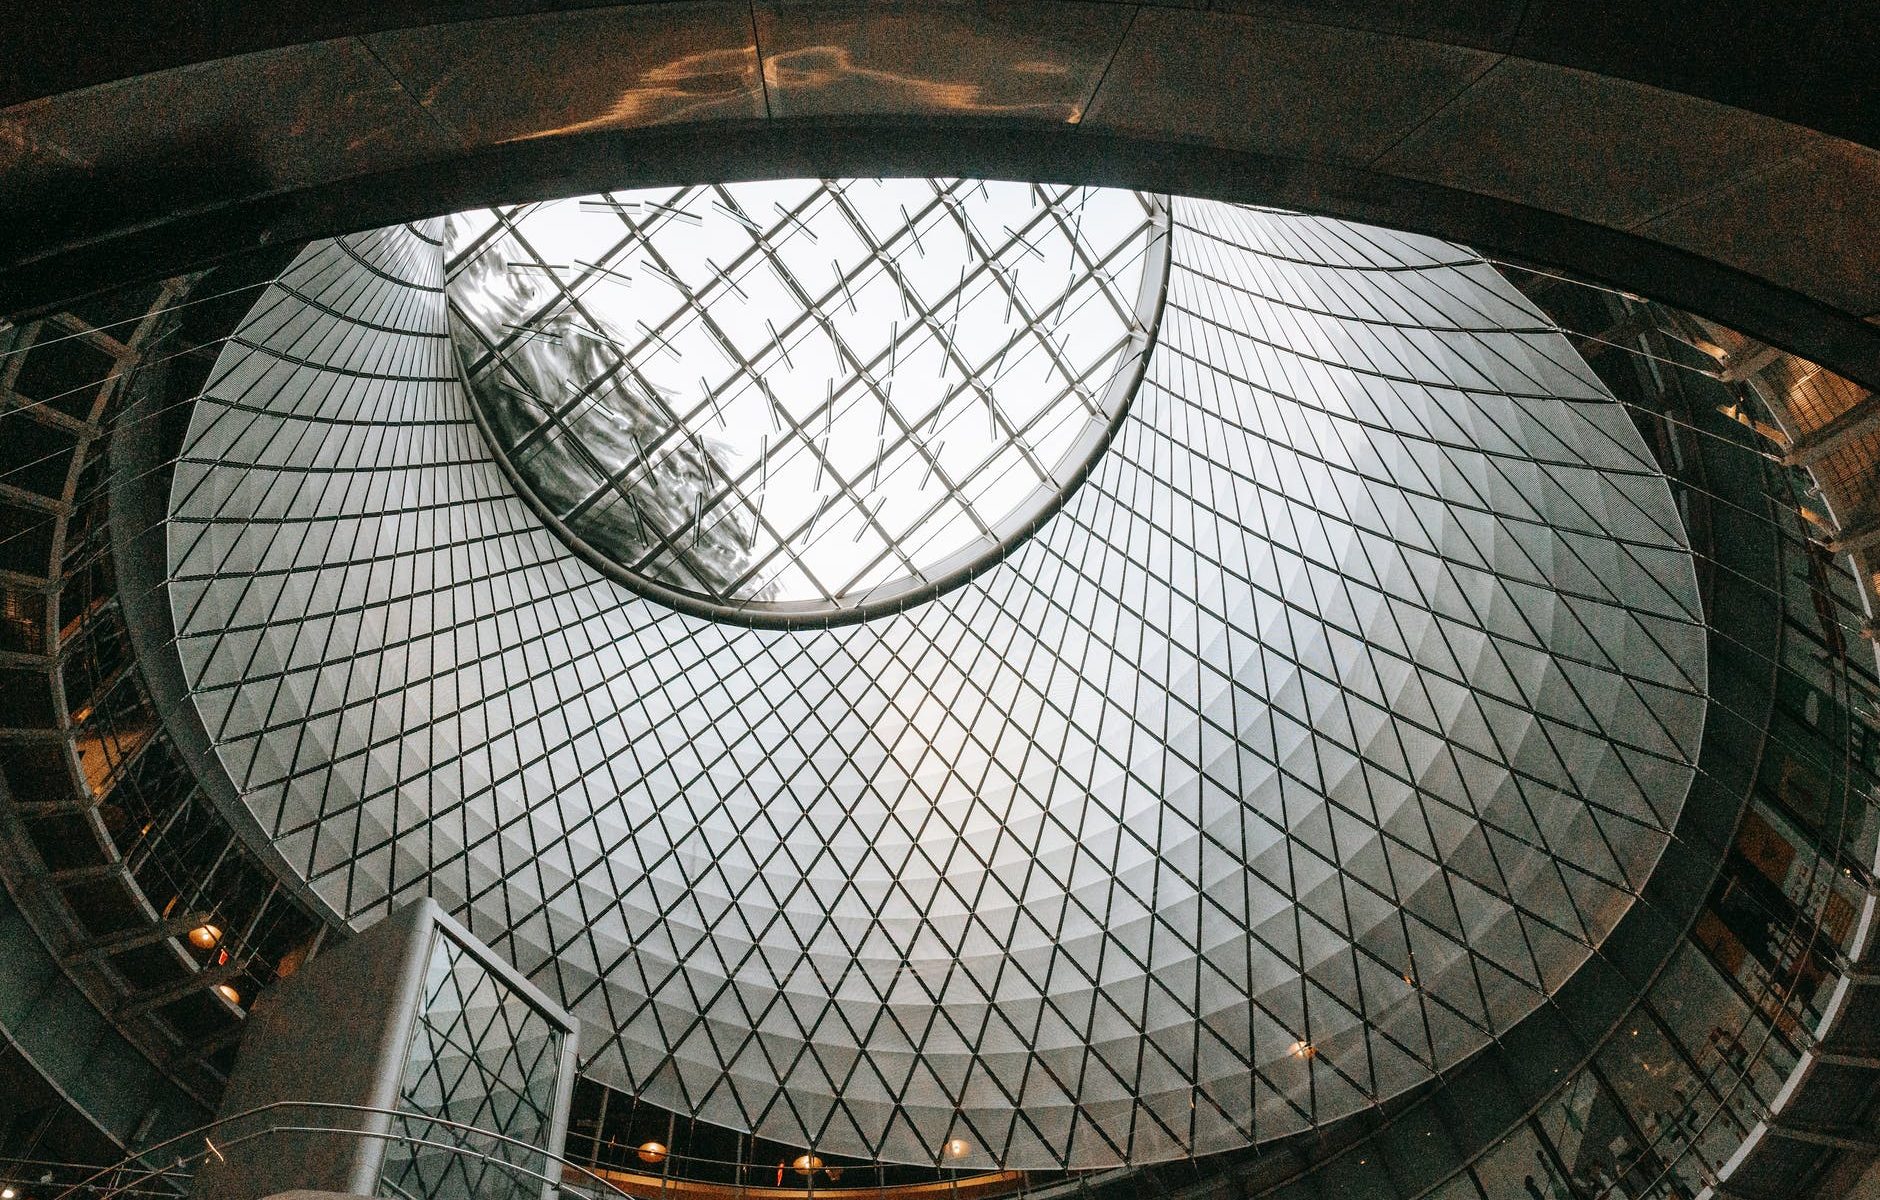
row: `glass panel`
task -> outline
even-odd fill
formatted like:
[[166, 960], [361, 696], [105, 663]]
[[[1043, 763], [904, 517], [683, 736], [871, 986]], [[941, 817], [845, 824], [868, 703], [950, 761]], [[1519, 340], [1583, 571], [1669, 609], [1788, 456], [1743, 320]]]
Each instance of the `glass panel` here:
[[[407, 1134], [412, 1141], [390, 1140], [381, 1173], [381, 1195], [405, 1200], [522, 1200], [544, 1196], [544, 1177], [556, 1177], [547, 1157], [527, 1148], [548, 1149], [561, 1064], [561, 1032], [525, 997], [511, 989], [441, 929], [433, 940], [418, 1016], [407, 1054], [397, 1107], [413, 1116], [394, 1122], [393, 1132]], [[459, 1126], [502, 1135], [523, 1145], [475, 1134]]]
[[1657, 1181], [1651, 1195], [1689, 1196], [1703, 1186], [1701, 1165], [1686, 1155], [1700, 1122], [1697, 1109], [1713, 1107], [1700, 1095], [1702, 1086], [1646, 1013], [1636, 1013], [1600, 1053], [1596, 1061], [1630, 1117], [1633, 1128], [1618, 1152], [1626, 1181]]
[[[1437, 1076], [1542, 1004], [1625, 913], [1677, 819], [1705, 711], [1705, 629], [1676, 505], [1636, 427], [1559, 335], [1475, 254], [1439, 242], [1292, 214], [1176, 199], [1167, 298], [1145, 380], [1092, 473], [1053, 517], [980, 576], [925, 603], [837, 627], [749, 628], [673, 609], [598, 574], [549, 533], [478, 438], [448, 337], [440, 246], [399, 229], [309, 248], [289, 278], [320, 310], [319, 331], [277, 346], [263, 327], [228, 343], [178, 464], [170, 526], [178, 650], [200, 714], [257, 819], [321, 897], [352, 918], [422, 890], [494, 932], [598, 1032], [588, 1071], [646, 1100], [809, 1151], [916, 1162], [1039, 1168], [1181, 1158], [1331, 1122]], [[733, 277], [756, 304], [786, 284], [768, 264], [739, 276], [711, 245], [580, 210], [640, 248], [651, 288], [704, 347], [783, 361], [763, 321], [712, 331], [657, 265], [703, 302]], [[874, 253], [856, 302], [817, 300], [893, 344], [903, 292]], [[633, 394], [723, 436], [771, 426], [741, 373], [743, 413], [720, 426], [701, 390]], [[779, 215], [774, 249], [800, 284], [805, 247], [885, 237], [888, 225], [833, 223], [814, 242]], [[436, 374], [436, 393], [373, 377], [391, 361]], [[798, 427], [828, 398], [817, 385], [781, 398]], [[1031, 377], [1001, 414], [1063, 398]], [[928, 308], [919, 245], [897, 256]], [[997, 472], [1024, 454], [1004, 443], [975, 450]], [[637, 364], [673, 361], [643, 334]]]
[[1483, 1200], [1482, 1194], [1469, 1171], [1464, 1171], [1423, 1196], [1419, 1200]]
[[473, 391], [502, 447], [541, 502], [590, 550], [634, 576], [718, 606], [831, 613], [933, 587], [1025, 531], [1100, 454], [1150, 342], [1137, 294], [1148, 262], [1160, 202], [1126, 191], [1007, 183], [918, 180], [772, 181], [623, 193], [498, 209], [449, 222], [451, 329]]
[[1747, 1125], [1760, 1117], [1796, 1061], [1796, 1056], [1770, 1027], [1752, 1013], [1750, 1004], [1700, 949], [1687, 941], [1671, 959], [1652, 992], [1653, 1005], [1696, 1063], [1701, 1074]]
[[1492, 1200], [1578, 1200], [1567, 1180], [1531, 1128], [1524, 1123], [1474, 1164], [1474, 1171], [1486, 1195]]
[[1591, 1069], [1585, 1069], [1537, 1114], [1537, 1123], [1574, 1186], [1586, 1197], [1623, 1197], [1670, 1194], [1666, 1187], [1651, 1188], [1657, 1170], [1642, 1161], [1637, 1137], [1618, 1101]]

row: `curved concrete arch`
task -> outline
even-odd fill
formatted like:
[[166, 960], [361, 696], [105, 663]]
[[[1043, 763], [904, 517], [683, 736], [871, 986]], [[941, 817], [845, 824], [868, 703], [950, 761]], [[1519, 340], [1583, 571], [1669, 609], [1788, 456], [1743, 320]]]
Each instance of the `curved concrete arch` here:
[[0, 89], [0, 167], [14, 218], [0, 234], [0, 311], [14, 311], [240, 251], [492, 201], [697, 178], [933, 172], [1095, 182], [1275, 204], [1409, 228], [1581, 272], [1715, 317], [1871, 385], [1880, 381], [1880, 250], [1880, 153], [1860, 90], [1866, 24], [1827, 4], [1787, 15], [1779, 55], [1758, 18], [1705, 23], [1675, 0], [1638, 5], [1616, 24], [1520, 4], [1255, 8], [1236, 12], [1064, 0], [1023, 0], [994, 7], [915, 0], [897, 5], [659, 0], [602, 8], [553, 3], [476, 5], [480, 19], [435, 23], [443, 6], [413, 1], [266, 19], [216, 6], [146, 27], [149, 36], [34, 67], [35, 41], [22, 41]]

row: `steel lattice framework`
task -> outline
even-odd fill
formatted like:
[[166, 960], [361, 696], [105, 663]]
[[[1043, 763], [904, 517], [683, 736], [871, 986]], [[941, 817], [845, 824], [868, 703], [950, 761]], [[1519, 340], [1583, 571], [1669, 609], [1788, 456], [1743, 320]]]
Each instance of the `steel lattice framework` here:
[[1705, 707], [1705, 634], [1690, 555], [1673, 498], [1631, 423], [1564, 340], [1477, 255], [1431, 240], [1299, 215], [1176, 199], [1165, 309], [1143, 382], [1094, 468], [1051, 519], [973, 579], [923, 604], [836, 628], [751, 628], [664, 606], [601, 572], [540, 520], [481, 436], [450, 338], [440, 227], [389, 229], [308, 248], [257, 305], [198, 401], [171, 497], [168, 589], [193, 702], [264, 839], [342, 918], [364, 925], [409, 896], [432, 894], [587, 1022], [588, 1072], [677, 1109], [825, 1151], [931, 1163], [952, 1136], [978, 1161], [1035, 1167], [1148, 1161], [1242, 1145], [1336, 1120], [1439, 1074], [1543, 1004], [1634, 904], [1687, 794]]
[[602, 570], [669, 603], [717, 618], [784, 623], [853, 620], [924, 599], [994, 560], [1052, 511], [1106, 445], [1139, 381], [1166, 266], [1165, 216], [1156, 198], [1112, 190], [950, 180], [713, 184], [464, 213], [449, 224], [452, 329], [491, 438], [545, 518]]

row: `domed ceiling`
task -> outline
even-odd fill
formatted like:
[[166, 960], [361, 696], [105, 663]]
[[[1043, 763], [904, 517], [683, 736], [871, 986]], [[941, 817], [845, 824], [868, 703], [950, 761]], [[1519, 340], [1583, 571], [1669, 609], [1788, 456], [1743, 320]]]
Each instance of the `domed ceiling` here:
[[[672, 1108], [824, 1152], [933, 1163], [950, 1138], [1009, 1168], [1148, 1162], [1256, 1143], [1373, 1106], [1452, 1067], [1547, 1001], [1634, 903], [1674, 824], [1692, 777], [1706, 694], [1705, 638], [1692, 561], [1671, 491], [1631, 422], [1562, 337], [1489, 264], [1458, 246], [1327, 219], [1177, 198], [951, 182], [749, 185], [594, 198], [585, 213], [630, 248], [633, 262], [537, 247], [524, 253], [536, 205], [312, 245], [269, 287], [219, 361], [196, 406], [169, 500], [169, 599], [194, 705], [256, 826], [286, 865], [342, 919], [363, 927], [418, 894], [436, 897], [583, 1019], [586, 1073]], [[814, 470], [817, 408], [845, 380], [866, 428], [823, 463], [842, 482], [777, 501], [808, 509], [837, 494], [853, 527], [833, 536], [878, 541], [852, 589], [788, 534], [776, 591], [654, 551], [688, 528], [707, 543], [713, 512], [753, 519], [748, 481], [776, 445]], [[950, 550], [895, 556], [918, 522], [855, 534], [877, 500], [855, 484], [876, 466], [900, 504], [911, 490], [959, 512], [963, 470], [920, 494], [911, 468], [927, 435], [912, 417], [963, 396], [982, 422], [979, 463], [1031, 440], [1018, 413], [1058, 413], [1068, 430], [1042, 470], [948, 526]], [[638, 525], [582, 530], [570, 502], [523, 465], [530, 441], [583, 440], [552, 468], [613, 462], [582, 496], [617, 498], [662, 531], [636, 542]], [[894, 288], [853, 363], [839, 279]], [[887, 197], [863, 222], [874, 244], [825, 253], [842, 197]], [[743, 362], [686, 345], [720, 309], [764, 336], [738, 345]], [[625, 380], [606, 412], [615, 437], [550, 413], [575, 413], [600, 376]], [[778, 624], [714, 611], [786, 600], [846, 618]], [[941, 316], [964, 276], [982, 281], [970, 345]], [[620, 472], [657, 438], [690, 443], [672, 473]], [[606, 268], [632, 277], [604, 312], [572, 312]], [[1030, 348], [1025, 387], [1011, 387], [981, 350]], [[1051, 316], [1066, 296], [1088, 299], [1088, 330]], [[804, 285], [792, 343], [783, 318], [786, 277]], [[885, 584], [900, 601], [879, 610], [844, 600]], [[704, 273], [648, 262], [676, 244]], [[807, 371], [758, 407], [771, 371]], [[749, 406], [719, 423], [712, 397]]]

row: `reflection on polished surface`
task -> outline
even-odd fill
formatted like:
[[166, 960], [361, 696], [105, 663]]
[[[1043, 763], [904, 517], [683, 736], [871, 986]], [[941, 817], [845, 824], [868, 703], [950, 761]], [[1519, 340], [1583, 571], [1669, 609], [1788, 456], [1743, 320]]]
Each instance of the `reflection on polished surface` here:
[[585, 1182], [584, 1176], [591, 1175], [627, 1197], [652, 1199], [670, 1197], [703, 1200], [790, 1200], [812, 1196], [850, 1197], [865, 1200], [987, 1200], [1024, 1191], [1029, 1176], [1022, 1171], [997, 1171], [967, 1174], [922, 1182], [883, 1182], [878, 1169], [858, 1167], [818, 1173], [815, 1179], [800, 1179], [803, 1172], [778, 1165], [773, 1176], [770, 1169], [743, 1168], [726, 1180], [714, 1180], [696, 1164], [679, 1163], [673, 1173], [659, 1175], [595, 1168], [578, 1173], [571, 1170], [564, 1177], [564, 1186], [570, 1190]]
[[906, 6], [817, 3], [758, 4], [755, 8], [769, 110], [774, 117], [797, 118], [859, 113], [911, 113], [1075, 124], [1082, 116], [1130, 15], [1124, 8], [1096, 3], [1048, 11], [1033, 0], [993, 6], [956, 6], [922, 11]]
[[751, 62], [749, 48], [708, 50], [648, 66], [629, 88], [614, 93], [610, 87], [584, 96], [573, 120], [547, 128], [532, 127], [512, 134], [504, 140], [521, 141], [570, 135], [598, 130], [635, 128], [658, 123], [747, 115], [753, 98]]

